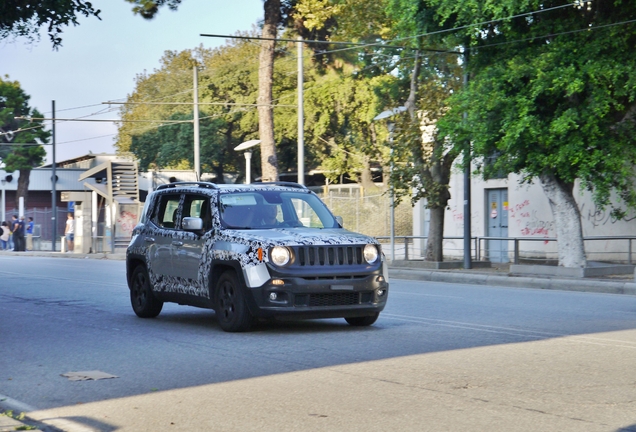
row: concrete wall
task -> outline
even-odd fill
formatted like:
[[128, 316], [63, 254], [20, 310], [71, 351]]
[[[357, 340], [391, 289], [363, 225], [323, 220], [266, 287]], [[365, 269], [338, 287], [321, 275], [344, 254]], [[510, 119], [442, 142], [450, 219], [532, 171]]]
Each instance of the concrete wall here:
[[[487, 206], [487, 191], [491, 189], [508, 188], [508, 237], [556, 238], [550, 205], [538, 181], [532, 184], [521, 184], [521, 177], [511, 174], [507, 179], [501, 179], [485, 181], [474, 176], [471, 185], [471, 226], [472, 236], [486, 236], [489, 213]], [[574, 193], [581, 212], [583, 236], [636, 236], [636, 212], [630, 211], [627, 218], [619, 221], [612, 217], [610, 209], [601, 210], [595, 206], [590, 193], [581, 189], [577, 186]], [[464, 222], [463, 208], [464, 198], [464, 174], [455, 168], [450, 183], [451, 200], [448, 205], [445, 218], [445, 237], [463, 236]], [[586, 242], [587, 259], [593, 260], [627, 261], [628, 240], [596, 240]], [[556, 259], [557, 242], [533, 241], [520, 243], [521, 256], [528, 258]], [[463, 239], [445, 241], [445, 254], [457, 258], [463, 257]], [[513, 244], [509, 243], [509, 257], [512, 261]], [[481, 257], [486, 253], [482, 244]], [[632, 256], [636, 261], [636, 253]], [[634, 247], [636, 252], [636, 241]]]

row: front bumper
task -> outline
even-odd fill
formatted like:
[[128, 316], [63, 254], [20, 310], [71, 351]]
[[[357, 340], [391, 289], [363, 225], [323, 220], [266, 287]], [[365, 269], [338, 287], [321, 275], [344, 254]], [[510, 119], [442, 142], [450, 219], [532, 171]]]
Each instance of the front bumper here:
[[381, 312], [385, 307], [388, 296], [389, 285], [379, 269], [371, 274], [354, 276], [322, 277], [308, 277], [275, 275], [266, 283], [259, 287], [247, 289], [248, 305], [253, 315], [262, 318], [272, 317], [309, 318], [333, 318], [366, 316]]

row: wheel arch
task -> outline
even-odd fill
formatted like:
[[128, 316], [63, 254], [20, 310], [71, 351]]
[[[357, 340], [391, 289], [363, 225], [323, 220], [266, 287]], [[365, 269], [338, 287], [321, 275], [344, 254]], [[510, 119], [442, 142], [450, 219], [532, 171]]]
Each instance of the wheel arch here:
[[127, 283], [130, 290], [131, 285], [131, 281], [132, 275], [134, 271], [137, 266], [142, 265], [147, 268], [145, 260], [143, 257], [134, 255], [136, 256], [129, 256], [126, 261], [126, 275]]
[[216, 290], [219, 278], [225, 271], [230, 270], [234, 271], [240, 284], [244, 288], [246, 287], [246, 283], [242, 269], [239, 263], [234, 261], [230, 261], [214, 260], [211, 266], [208, 286], [211, 302], [215, 301]]

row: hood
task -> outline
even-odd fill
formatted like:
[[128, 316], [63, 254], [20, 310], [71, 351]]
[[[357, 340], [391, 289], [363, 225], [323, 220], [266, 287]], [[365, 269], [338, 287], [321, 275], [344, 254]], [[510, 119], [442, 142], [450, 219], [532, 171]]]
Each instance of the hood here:
[[342, 228], [321, 229], [300, 227], [302, 228], [284, 228], [260, 230], [255, 229], [249, 230], [225, 230], [226, 234], [233, 237], [238, 237], [245, 240], [249, 240], [271, 245], [335, 245], [358, 244], [378, 244], [378, 241], [372, 237], [357, 233], [352, 232]]

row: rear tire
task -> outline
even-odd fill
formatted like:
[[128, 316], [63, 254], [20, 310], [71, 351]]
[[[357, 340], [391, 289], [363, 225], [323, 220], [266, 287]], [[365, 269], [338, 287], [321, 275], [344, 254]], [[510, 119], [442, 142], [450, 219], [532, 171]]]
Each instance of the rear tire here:
[[142, 318], [153, 318], [159, 315], [163, 306], [163, 302], [157, 299], [152, 292], [152, 286], [146, 269], [144, 265], [138, 265], [134, 270], [131, 278], [130, 293], [131, 305], [136, 315]]
[[369, 326], [375, 323], [379, 316], [379, 312], [372, 315], [360, 317], [345, 317], [346, 322], [352, 326]]
[[215, 312], [220, 326], [225, 332], [241, 332], [248, 331], [251, 327], [253, 322], [253, 318], [246, 305], [243, 289], [239, 282], [235, 272], [231, 270], [227, 270], [222, 274], [217, 283]]

